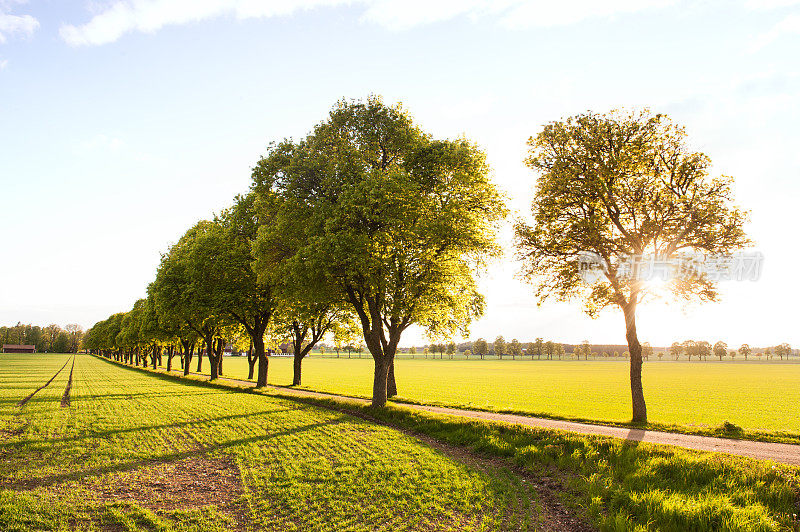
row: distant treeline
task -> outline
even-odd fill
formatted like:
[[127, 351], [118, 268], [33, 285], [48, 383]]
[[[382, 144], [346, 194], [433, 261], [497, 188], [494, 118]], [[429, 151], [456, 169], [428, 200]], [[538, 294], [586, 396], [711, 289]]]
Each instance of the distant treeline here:
[[[571, 356], [600, 358], [621, 357], [628, 358], [628, 345], [602, 344], [591, 344], [588, 340], [578, 344], [557, 343], [539, 338], [530, 342], [521, 342], [516, 339], [507, 342], [503, 336], [499, 336], [491, 343], [482, 338], [473, 341], [457, 343], [428, 344], [420, 347], [414, 346], [400, 350], [407, 354], [458, 355], [527, 356], [550, 359]], [[704, 341], [687, 340], [683, 342], [674, 342], [670, 347], [654, 347], [646, 342], [642, 344], [642, 356], [647, 359], [654, 355], [659, 359], [671, 357], [677, 360], [683, 356], [688, 359], [703, 360], [713, 356], [723, 359], [727, 357], [733, 359], [738, 356], [746, 360], [751, 356], [769, 359], [776, 358], [782, 359], [799, 353], [787, 343], [765, 347], [754, 347], [744, 344], [731, 350], [725, 342], [719, 341], [714, 344]]]
[[34, 345], [37, 352], [74, 353], [79, 349], [84, 332], [82, 327], [77, 324], [68, 324], [63, 328], [56, 324], [44, 326], [18, 323], [13, 326], [0, 326], [0, 344], [11, 344]]
[[[589, 344], [592, 353], [601, 353], [605, 352], [612, 353], [625, 353], [629, 347], [625, 344], [613, 345], [615, 344]], [[575, 344], [561, 343], [565, 353], [570, 354], [574, 353], [576, 348], [580, 348], [583, 344]], [[473, 349], [473, 342], [462, 342], [456, 344], [458, 353]], [[521, 342], [526, 350], [530, 346], [535, 348], [535, 341]], [[653, 351], [668, 351], [668, 347], [653, 347]], [[435, 344], [423, 346], [430, 348]]]

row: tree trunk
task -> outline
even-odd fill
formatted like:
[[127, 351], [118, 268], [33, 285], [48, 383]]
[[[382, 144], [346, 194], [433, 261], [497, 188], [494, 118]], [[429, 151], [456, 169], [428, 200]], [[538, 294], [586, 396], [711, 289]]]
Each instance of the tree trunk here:
[[638, 339], [635, 320], [636, 304], [635, 300], [623, 307], [626, 325], [626, 337], [629, 349], [630, 359], [630, 383], [632, 399], [632, 421], [644, 423], [647, 422], [647, 410], [643, 392], [642, 379], [642, 350]]
[[194, 350], [194, 346], [192, 343], [184, 352], [183, 373], [186, 377], [190, 372], [190, 365]]
[[293, 377], [292, 386], [301, 386], [302, 366], [302, 354], [296, 351], [294, 355], [293, 366]]
[[215, 358], [218, 368], [218, 375], [223, 375], [223, 357], [224, 353], [225, 341], [221, 338], [217, 340], [217, 348], [215, 351]]
[[207, 355], [209, 359], [210, 371], [210, 380], [214, 380], [218, 378], [218, 373], [219, 367], [214, 350], [213, 345], [213, 340], [205, 342], [207, 343]]
[[255, 363], [258, 357], [253, 356], [253, 345], [251, 339], [251, 343], [247, 353], [248, 367], [249, 367], [248, 380], [253, 380], [254, 375]]
[[387, 397], [389, 398], [393, 397], [397, 395], [397, 389], [395, 377], [395, 371], [394, 358], [393, 358], [390, 365], [387, 377]]
[[174, 352], [174, 346], [170, 345], [167, 349], [167, 373], [171, 372], [172, 360], [172, 359]]
[[219, 375], [218, 374], [219, 366], [215, 355], [209, 353], [208, 358], [209, 358], [210, 372], [210, 380], [212, 381], [217, 379]]
[[384, 355], [383, 357], [375, 359], [372, 406], [375, 407], [381, 407], [385, 406], [387, 399], [387, 384], [389, 371], [391, 367], [391, 361]]
[[203, 355], [202, 350], [198, 349], [198, 354], [197, 352], [198, 358], [197, 369], [195, 370], [199, 373], [203, 372], [202, 371], [202, 365]]
[[255, 353], [255, 357], [258, 362], [258, 370], [257, 387], [263, 387], [267, 385], [268, 371], [268, 357], [266, 356], [263, 338], [263, 336], [256, 335], [253, 339]]

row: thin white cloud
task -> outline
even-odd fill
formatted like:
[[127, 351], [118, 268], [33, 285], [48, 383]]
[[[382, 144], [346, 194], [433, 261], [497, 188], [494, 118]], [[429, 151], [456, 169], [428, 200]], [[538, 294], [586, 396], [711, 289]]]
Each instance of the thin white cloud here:
[[746, 8], [753, 10], [770, 10], [793, 6], [799, 4], [800, 4], [800, 0], [745, 0], [744, 4]]
[[485, 0], [441, 0], [437, 1], [423, 0], [375, 0], [366, 2], [366, 9], [361, 17], [363, 21], [371, 22], [393, 30], [405, 30], [417, 26], [439, 22], [462, 16], [467, 16], [474, 19], [487, 15], [493, 15], [503, 12], [521, 2], [517, 0], [495, 0], [494, 2]]
[[755, 39], [750, 48], [750, 52], [755, 52], [767, 46], [777, 40], [787, 35], [800, 34], [800, 14], [793, 13], [787, 16], [782, 20], [776, 24], [768, 31], [760, 35]]
[[0, 60], [0, 71], [4, 70], [6, 67], [8, 63], [8, 60]]
[[233, 16], [239, 19], [272, 17], [291, 14], [295, 11], [325, 6], [348, 4], [347, 0], [226, 0], [129, 0], [116, 2], [94, 16], [88, 23], [81, 25], [63, 25], [60, 29], [60, 35], [69, 44], [74, 46], [107, 44], [116, 41], [124, 34], [137, 31], [151, 33], [171, 25], [181, 25], [224, 16]]
[[39, 23], [37, 19], [29, 15], [14, 15], [8, 12], [7, 4], [0, 2], [0, 43], [5, 43], [9, 36], [16, 34], [30, 35], [39, 27]]
[[513, 28], [562, 26], [593, 18], [605, 18], [648, 10], [663, 8], [675, 4], [678, 0], [622, 0], [608, 1], [586, 0], [562, 0], [555, 2], [521, 2], [507, 13], [503, 18], [503, 24]]
[[355, 6], [362, 10], [361, 20], [377, 24], [393, 30], [401, 30], [460, 17], [475, 19], [489, 16], [498, 18], [500, 23], [509, 27], [557, 26], [569, 24], [590, 18], [607, 17], [663, 7], [676, 3], [676, 0], [565, 0], [555, 3], [549, 0], [230, 0], [118, 0], [96, 14], [87, 23], [79, 25], [64, 24], [60, 30], [61, 37], [72, 46], [104, 44], [114, 42], [127, 33], [136, 32], [152, 33], [166, 26], [186, 24], [230, 15], [238, 19], [263, 18], [290, 15], [296, 12], [324, 7]]

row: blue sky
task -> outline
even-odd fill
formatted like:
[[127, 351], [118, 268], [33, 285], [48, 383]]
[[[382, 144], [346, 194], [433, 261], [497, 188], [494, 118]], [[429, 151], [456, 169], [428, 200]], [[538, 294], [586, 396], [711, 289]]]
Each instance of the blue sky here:
[[[687, 126], [692, 143], [712, 157], [716, 172], [736, 177], [739, 203], [753, 211], [749, 231], [766, 257], [761, 281], [724, 284], [722, 303], [686, 308], [655, 305], [642, 311], [640, 336], [656, 345], [689, 338], [767, 345], [785, 341], [800, 344], [796, 322], [798, 252], [794, 219], [800, 194], [800, 0], [658, 1], [627, 0], [542, 2], [538, 1], [360, 1], [290, 0], [278, 1], [151, 0], [73, 2], [0, 0], [0, 280], [0, 323], [24, 322], [90, 325], [113, 312], [128, 309], [153, 277], [161, 253], [197, 220], [223, 208], [249, 185], [249, 170], [270, 141], [307, 134], [337, 99], [380, 94], [389, 102], [402, 101], [422, 126], [438, 137], [468, 136], [487, 150], [496, 182], [509, 196], [518, 216], [528, 213], [535, 175], [522, 164], [526, 140], [546, 122], [590, 109], [601, 113], [615, 107], [647, 106]], [[590, 321], [577, 305], [549, 304], [537, 309], [531, 289], [514, 279], [516, 266], [507, 229], [508, 257], [491, 268], [482, 282], [489, 301], [486, 316], [472, 327], [472, 336], [530, 339], [539, 336], [569, 342], [624, 343], [622, 319], [615, 310]], [[417, 330], [408, 341], [424, 341]]]

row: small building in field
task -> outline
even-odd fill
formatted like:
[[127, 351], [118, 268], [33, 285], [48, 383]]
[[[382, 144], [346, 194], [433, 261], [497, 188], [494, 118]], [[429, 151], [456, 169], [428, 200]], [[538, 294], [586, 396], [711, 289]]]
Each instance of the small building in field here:
[[2, 353], [35, 353], [36, 349], [35, 345], [29, 345], [7, 344], [2, 344]]

